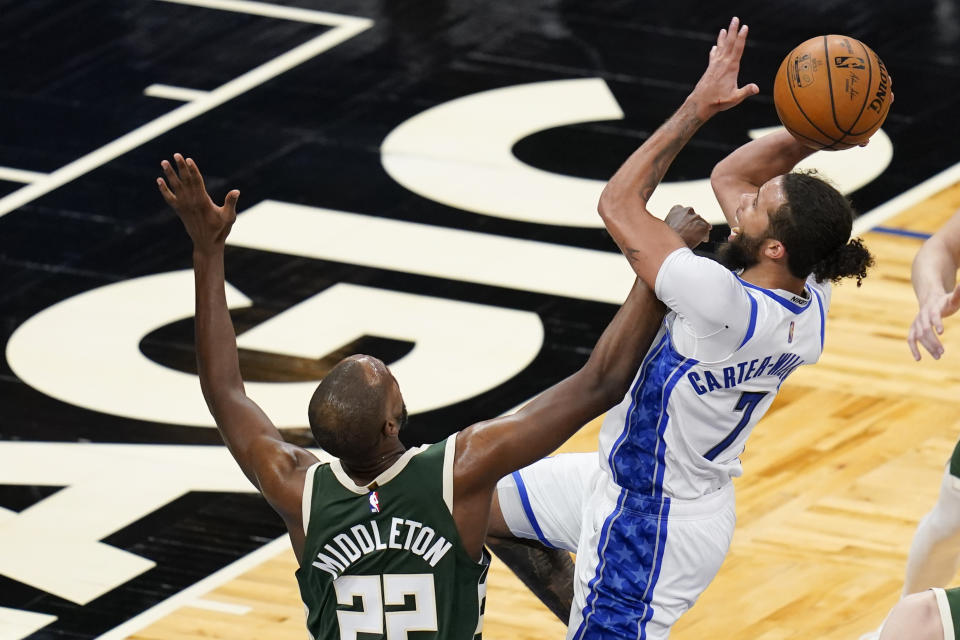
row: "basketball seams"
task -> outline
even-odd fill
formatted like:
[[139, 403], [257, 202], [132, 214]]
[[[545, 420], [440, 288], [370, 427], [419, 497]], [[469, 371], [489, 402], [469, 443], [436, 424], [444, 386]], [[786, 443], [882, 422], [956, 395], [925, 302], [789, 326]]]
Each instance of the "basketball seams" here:
[[[879, 113], [877, 118], [872, 125], [858, 132], [854, 132], [850, 135], [863, 135], [869, 133], [872, 135], [879, 127], [885, 119], [888, 111], [884, 111]], [[873, 92], [872, 81], [872, 74], [871, 75], [868, 85], [867, 101]], [[878, 71], [882, 62], [879, 57], [875, 52], [872, 52], [877, 61]], [[873, 61], [871, 60], [870, 68], [872, 72]], [[887, 109], [889, 109], [889, 105], [885, 102]]]
[[829, 36], [825, 34], [822, 38], [826, 68], [826, 73], [828, 85], [828, 94], [830, 102], [830, 109], [832, 118], [837, 129], [842, 135], [838, 138], [833, 138], [833, 143], [831, 148], [842, 141], [846, 136], [846, 132], [839, 122], [837, 116], [833, 89], [832, 76], [832, 71]]
[[[835, 144], [838, 141], [822, 130], [809, 118], [803, 109], [795, 93], [793, 83], [790, 77], [789, 68], [789, 63], [785, 67], [787, 85], [791, 96], [798, 111], [803, 117], [815, 130], [821, 134], [828, 140]], [[795, 48], [788, 56], [787, 60], [791, 59], [796, 51]], [[817, 144], [824, 145], [823, 141], [816, 141]], [[802, 136], [808, 139], [811, 139], [807, 136]]]
[[857, 136], [869, 131], [869, 128], [861, 132], [854, 132], [853, 129], [859, 121], [869, 101], [872, 85], [872, 71], [873, 63], [869, 55], [869, 51], [863, 43], [858, 40], [853, 40], [860, 45], [863, 50], [864, 58], [867, 62], [868, 78], [866, 91], [864, 93], [864, 98], [859, 112], [852, 122], [849, 128], [845, 133], [849, 136]]

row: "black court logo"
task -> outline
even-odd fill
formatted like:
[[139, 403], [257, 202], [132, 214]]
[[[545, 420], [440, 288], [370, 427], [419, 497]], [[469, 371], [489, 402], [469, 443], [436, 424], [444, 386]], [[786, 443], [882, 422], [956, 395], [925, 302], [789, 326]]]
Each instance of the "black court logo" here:
[[864, 58], [855, 56], [834, 56], [834, 66], [837, 68], [865, 69], [865, 62]]

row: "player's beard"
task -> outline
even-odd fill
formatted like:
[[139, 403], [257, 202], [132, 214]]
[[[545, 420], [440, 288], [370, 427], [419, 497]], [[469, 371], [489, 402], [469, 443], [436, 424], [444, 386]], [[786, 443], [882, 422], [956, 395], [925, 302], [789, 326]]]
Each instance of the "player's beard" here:
[[719, 262], [731, 270], [745, 270], [759, 263], [759, 254], [765, 238], [754, 238], [742, 233], [718, 248], [716, 256]]

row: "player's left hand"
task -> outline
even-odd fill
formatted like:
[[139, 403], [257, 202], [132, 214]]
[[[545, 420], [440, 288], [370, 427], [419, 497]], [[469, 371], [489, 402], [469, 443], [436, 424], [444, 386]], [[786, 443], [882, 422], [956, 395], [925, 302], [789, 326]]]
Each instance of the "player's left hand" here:
[[748, 29], [747, 25], [741, 25], [738, 18], [734, 17], [727, 28], [720, 31], [716, 45], [710, 50], [708, 67], [690, 95], [695, 103], [698, 117], [704, 120], [721, 111], [732, 108], [748, 97], [759, 92], [758, 86], [754, 82], [738, 88], [738, 78], [740, 62], [745, 45]]
[[192, 158], [185, 158], [177, 152], [174, 156], [176, 168], [166, 159], [160, 163], [166, 178], [157, 178], [158, 187], [163, 198], [175, 211], [183, 223], [197, 250], [205, 250], [223, 246], [236, 217], [236, 204], [240, 194], [238, 190], [232, 190], [226, 196], [223, 206], [216, 205], [206, 191], [202, 175]]
[[708, 240], [710, 231], [712, 227], [709, 223], [695, 212], [693, 208], [675, 204], [670, 210], [664, 220], [669, 227], [678, 233], [687, 245], [691, 249]]
[[917, 341], [929, 352], [934, 359], [938, 359], [944, 354], [944, 348], [938, 337], [944, 330], [942, 318], [952, 315], [960, 309], [960, 284], [953, 291], [921, 301], [919, 311], [910, 327], [907, 340], [914, 359], [920, 361], [921, 355]]

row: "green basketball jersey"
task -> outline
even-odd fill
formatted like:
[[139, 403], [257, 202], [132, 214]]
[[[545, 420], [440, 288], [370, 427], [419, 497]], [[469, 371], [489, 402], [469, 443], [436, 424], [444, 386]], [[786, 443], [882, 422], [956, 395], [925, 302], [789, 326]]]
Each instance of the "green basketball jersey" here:
[[355, 484], [338, 461], [316, 464], [308, 470], [303, 499], [304, 526], [306, 534], [302, 564], [296, 574], [307, 613], [307, 629], [313, 640], [429, 640], [473, 640], [481, 631], [489, 557], [485, 551], [481, 563], [472, 560], [462, 545], [452, 515], [455, 434], [442, 442], [409, 450], [367, 488]]

